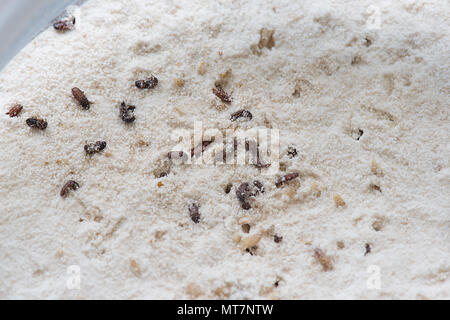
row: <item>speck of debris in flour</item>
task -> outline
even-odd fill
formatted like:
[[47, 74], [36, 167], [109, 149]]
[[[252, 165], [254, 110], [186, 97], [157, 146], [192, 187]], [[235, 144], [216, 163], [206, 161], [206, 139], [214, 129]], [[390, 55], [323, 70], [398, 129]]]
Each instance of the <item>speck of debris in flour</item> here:
[[334, 268], [331, 257], [325, 254], [325, 252], [319, 248], [316, 248], [314, 251], [314, 256], [316, 260], [322, 267], [323, 271], [325, 271], [325, 272], [333, 270]]
[[250, 232], [251, 226], [248, 224], [243, 224], [242, 227], [243, 232], [248, 234]]
[[365, 246], [365, 254], [364, 254], [365, 256], [369, 254], [370, 253], [372, 249], [370, 244], [368, 243], [366, 243]]
[[277, 243], [281, 243], [283, 239], [283, 237], [281, 236], [275, 235], [274, 238], [274, 242]]
[[233, 186], [234, 185], [230, 183], [228, 184], [227, 184], [224, 190], [226, 194], [229, 194], [230, 193]]
[[[432, 299], [449, 299], [449, 264], [448, 217], [450, 181], [449, 152], [449, 90], [450, 2], [438, 0], [373, 1], [369, 0], [324, 0], [320, 1], [268, 0], [222, 1], [87, 0], [67, 12], [76, 18], [76, 27], [66, 32], [56, 32], [52, 25], [22, 50], [0, 74], [0, 239], [0, 299], [41, 299], [49, 296], [60, 299], [189, 299], [188, 284], [195, 283], [201, 290], [200, 298], [213, 299], [221, 296], [231, 300], [302, 299], [415, 299], [425, 296]], [[253, 128], [279, 132], [279, 153], [260, 160], [273, 166], [261, 171], [252, 165], [189, 163], [191, 149], [208, 137], [186, 146], [178, 145], [180, 132], [195, 138], [195, 122], [201, 122], [204, 130], [238, 133]], [[382, 270], [382, 290], [365, 290], [367, 266], [374, 264]], [[81, 267], [81, 290], [64, 290], [69, 265]], [[137, 106], [136, 122], [128, 126], [118, 117], [121, 101]], [[86, 157], [83, 144], [105, 140], [109, 145], [103, 154]], [[71, 178], [83, 185], [63, 199], [58, 196], [64, 183]], [[78, 87], [92, 103], [89, 112], [72, 96], [71, 88]], [[28, 128], [25, 119], [33, 117], [49, 121], [46, 131]], [[227, 104], [211, 92], [217, 82], [233, 102]], [[371, 28], [375, 19], [368, 9], [374, 4], [380, 8], [381, 28]], [[234, 191], [245, 181], [250, 191], [243, 204]], [[192, 220], [188, 209], [192, 203], [200, 204], [198, 225]], [[11, 118], [5, 113], [18, 102], [24, 107], [18, 118]], [[302, 176], [276, 187], [277, 178], [297, 172]], [[205, 160], [221, 147], [217, 138], [203, 153]], [[253, 115], [231, 121], [231, 113], [245, 109]], [[248, 215], [249, 233], [244, 233], [236, 221]], [[273, 233], [266, 230], [275, 225], [284, 242], [276, 245]], [[184, 150], [179, 161], [168, 158], [168, 152]], [[260, 181], [266, 189], [256, 196], [254, 181]], [[183, 88], [173, 85], [175, 77], [185, 80]], [[365, 242], [370, 243], [372, 252], [365, 257]], [[168, 231], [163, 238], [154, 239], [157, 231]], [[230, 140], [230, 159], [237, 159]], [[345, 206], [333, 200], [339, 193]], [[371, 183], [380, 187], [383, 193], [369, 187]], [[260, 289], [267, 286], [274, 290], [270, 294]], [[61, 258], [54, 257], [58, 250], [65, 252]], [[241, 208], [245, 203], [252, 208], [246, 211]], [[287, 153], [290, 146], [299, 154]], [[229, 195], [224, 188], [231, 183]], [[280, 279], [278, 290], [272, 287]]]
[[289, 147], [287, 153], [288, 157], [291, 159], [292, 159], [298, 155], [298, 154], [297, 150], [293, 147]]
[[343, 199], [339, 194], [337, 194], [333, 197], [336, 207], [343, 207], [347, 204], [346, 203]]
[[139, 278], [142, 276], [142, 273], [140, 265], [134, 259], [130, 259], [130, 268], [133, 275]]

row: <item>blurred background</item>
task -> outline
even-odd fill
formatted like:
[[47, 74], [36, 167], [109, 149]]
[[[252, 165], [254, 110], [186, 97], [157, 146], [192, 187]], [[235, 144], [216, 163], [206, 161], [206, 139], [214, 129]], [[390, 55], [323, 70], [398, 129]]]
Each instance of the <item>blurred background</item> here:
[[65, 8], [71, 4], [80, 2], [76, 0], [0, 0], [0, 70], [2, 70], [9, 61], [27, 44], [37, 35], [47, 27], [49, 26], [53, 19], [63, 12]]

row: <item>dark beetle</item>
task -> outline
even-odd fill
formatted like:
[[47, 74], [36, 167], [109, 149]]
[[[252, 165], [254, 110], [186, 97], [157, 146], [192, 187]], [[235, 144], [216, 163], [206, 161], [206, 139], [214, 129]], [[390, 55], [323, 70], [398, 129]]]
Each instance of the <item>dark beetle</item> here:
[[84, 148], [85, 152], [89, 155], [95, 154], [100, 152], [106, 148], [107, 144], [105, 141], [98, 141], [95, 143], [93, 143], [85, 145]]
[[158, 79], [152, 75], [151, 76], [144, 80], [138, 80], [135, 82], [135, 86], [140, 89], [151, 89], [156, 87], [158, 83]]
[[135, 106], [130, 105], [126, 105], [123, 101], [120, 107], [120, 117], [123, 121], [127, 123], [131, 123], [135, 121], [136, 119], [134, 112], [136, 108]]
[[35, 129], [44, 130], [47, 128], [48, 124], [45, 120], [40, 119], [36, 118], [30, 118], [26, 120], [26, 124], [30, 127]]
[[53, 26], [55, 30], [60, 31], [64, 31], [71, 30], [73, 29], [76, 22], [76, 18], [74, 16], [70, 16], [61, 19], [53, 23]]

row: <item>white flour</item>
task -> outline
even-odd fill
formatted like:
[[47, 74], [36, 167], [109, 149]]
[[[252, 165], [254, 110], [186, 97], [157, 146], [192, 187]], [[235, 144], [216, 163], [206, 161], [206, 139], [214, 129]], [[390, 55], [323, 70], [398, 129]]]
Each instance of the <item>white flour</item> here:
[[[0, 75], [0, 298], [156, 298], [309, 299], [313, 298], [406, 299], [450, 298], [450, 139], [449, 135], [450, 5], [448, 1], [260, 1], [209, 1], [91, 0], [76, 10], [76, 29], [62, 34], [48, 29], [24, 49]], [[253, 120], [241, 125], [280, 128], [281, 174], [265, 177], [253, 166], [172, 166], [167, 178], [158, 179], [154, 176], [169, 170], [165, 156], [171, 149], [170, 133], [177, 128], [193, 129], [194, 121], [202, 121], [207, 128], [229, 128], [231, 113], [244, 108], [252, 112]], [[244, 211], [236, 197], [235, 187], [254, 180], [262, 181], [267, 192], [252, 199], [252, 210]], [[230, 69], [226, 90], [233, 93], [234, 102], [221, 111], [211, 104], [220, 102], [211, 92], [217, 78]], [[120, 120], [118, 105], [123, 101], [136, 106], [136, 123], [130, 126]], [[71, 87], [80, 87], [93, 103], [89, 112], [82, 109], [71, 96]], [[133, 82], [153, 73], [160, 82], [155, 89], [144, 91], [136, 89]], [[105, 152], [86, 158], [83, 145], [99, 140], [108, 141]], [[67, 268], [74, 265], [81, 267], [80, 290], [70, 290]], [[46, 131], [33, 131], [24, 122], [33, 115], [48, 120]], [[59, 196], [60, 188], [71, 178], [82, 186], [64, 199]], [[282, 187], [274, 187], [278, 176], [299, 171], [300, 178]], [[201, 222], [195, 225], [189, 216], [188, 206], [194, 202], [200, 205]], [[250, 235], [259, 240], [252, 255], [240, 249]], [[25, 107], [18, 119], [3, 114], [18, 102]], [[261, 29], [265, 35], [274, 29], [274, 45], [268, 41], [258, 48]], [[286, 155], [288, 147], [296, 147], [298, 155], [291, 159]], [[244, 233], [240, 224], [251, 224], [250, 234]], [[233, 182], [233, 190], [225, 195], [224, 187]], [[317, 257], [313, 251], [320, 248], [325, 256]], [[283, 236], [282, 243], [275, 243], [274, 235]], [[367, 243], [372, 251], [365, 255]], [[339, 197], [346, 203], [339, 207]]]

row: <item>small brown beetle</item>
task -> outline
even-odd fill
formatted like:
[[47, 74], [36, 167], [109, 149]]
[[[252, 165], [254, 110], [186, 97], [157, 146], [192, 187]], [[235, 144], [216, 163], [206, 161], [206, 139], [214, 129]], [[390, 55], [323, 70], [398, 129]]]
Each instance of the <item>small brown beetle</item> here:
[[230, 120], [233, 122], [241, 118], [244, 118], [248, 120], [248, 121], [252, 120], [253, 116], [251, 112], [247, 110], [240, 110], [232, 114]]
[[19, 105], [16, 105], [10, 109], [6, 114], [7, 116], [8, 114], [11, 118], [13, 117], [17, 117], [21, 112], [23, 110], [23, 106]]
[[217, 87], [212, 89], [213, 94], [215, 94], [222, 102], [226, 103], [230, 103], [232, 102], [232, 98], [229, 94], [225, 92], [221, 86], [215, 86]]
[[61, 197], [65, 197], [69, 192], [71, 190], [77, 190], [80, 186], [78, 183], [72, 180], [70, 180], [65, 184], [61, 190], [60, 195]]
[[278, 179], [275, 185], [276, 185], [277, 188], [281, 187], [283, 185], [288, 182], [293, 180], [299, 177], [299, 174], [297, 173], [290, 173], [292, 174], [288, 174]]
[[74, 97], [85, 110], [89, 110], [91, 102], [88, 100], [83, 91], [76, 87], [72, 88], [72, 93]]

